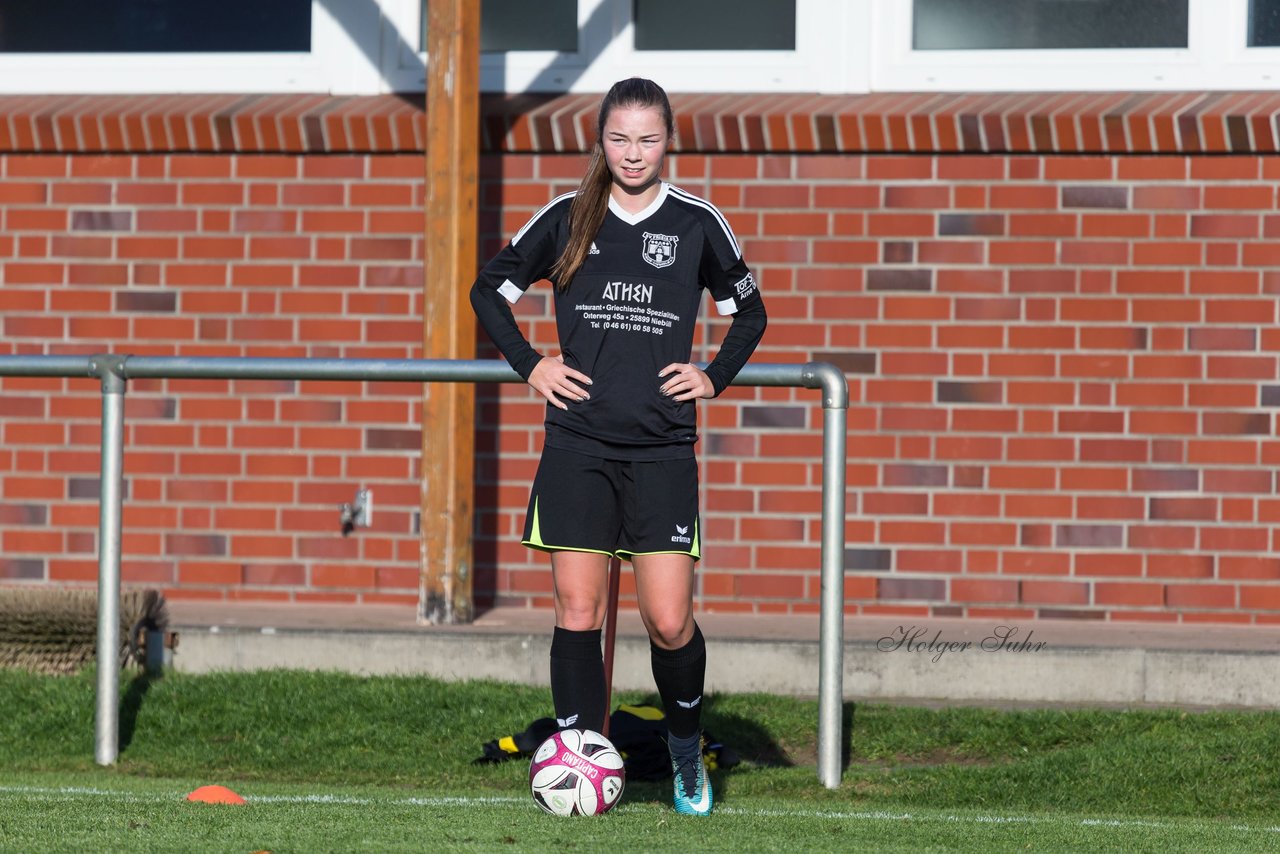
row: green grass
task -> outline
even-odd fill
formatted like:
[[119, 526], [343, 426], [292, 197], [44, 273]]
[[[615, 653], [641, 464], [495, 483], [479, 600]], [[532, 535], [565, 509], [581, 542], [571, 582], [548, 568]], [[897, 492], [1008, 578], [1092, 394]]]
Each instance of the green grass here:
[[[324, 850], [595, 851], [611, 846], [639, 851], [896, 850], [1096, 848], [1106, 850], [1239, 850], [1280, 847], [1280, 715], [1274, 713], [1157, 711], [930, 709], [860, 705], [846, 707], [846, 766], [839, 790], [820, 786], [814, 765], [817, 710], [813, 701], [758, 695], [709, 696], [703, 723], [745, 759], [738, 768], [715, 773], [718, 811], [706, 822], [672, 815], [665, 785], [629, 783], [621, 806], [603, 820], [559, 820], [541, 815], [527, 795], [525, 761], [476, 766], [483, 742], [519, 730], [551, 709], [547, 689], [493, 683], [274, 671], [124, 680], [119, 763], [105, 770], [93, 764], [94, 675], [56, 678], [0, 670], [0, 850]], [[186, 804], [185, 793], [208, 782], [228, 785], [251, 801], [246, 808]], [[616, 701], [653, 700], [626, 693]]]

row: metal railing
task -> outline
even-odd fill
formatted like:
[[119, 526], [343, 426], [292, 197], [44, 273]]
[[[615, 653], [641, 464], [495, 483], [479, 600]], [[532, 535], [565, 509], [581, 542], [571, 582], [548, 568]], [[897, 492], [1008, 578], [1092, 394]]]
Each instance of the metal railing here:
[[[119, 613], [124, 423], [123, 399], [129, 379], [153, 378], [254, 379], [499, 383], [524, 382], [503, 360], [406, 360], [220, 357], [164, 357], [105, 354], [92, 356], [32, 355], [0, 356], [0, 376], [95, 378], [101, 381], [102, 403], [96, 713], [95, 722], [95, 760], [102, 765], [114, 764], [118, 756], [119, 663], [116, 655], [120, 645]], [[818, 778], [831, 789], [840, 784], [843, 687], [843, 576], [846, 432], [849, 397], [847, 381], [841, 371], [829, 363], [815, 362], [804, 364], [750, 364], [739, 373], [732, 385], [813, 388], [823, 389], [823, 438]]]

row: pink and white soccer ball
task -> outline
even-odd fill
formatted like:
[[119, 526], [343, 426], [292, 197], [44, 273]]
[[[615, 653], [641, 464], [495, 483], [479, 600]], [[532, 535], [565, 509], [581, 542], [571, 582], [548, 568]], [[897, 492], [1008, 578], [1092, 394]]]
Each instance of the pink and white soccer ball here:
[[569, 729], [555, 733], [541, 744], [535, 752], [530, 765], [530, 784], [534, 801], [546, 812], [559, 816], [604, 814], [619, 801], [624, 785], [624, 767], [623, 758], [613, 744], [601, 734], [590, 730]]

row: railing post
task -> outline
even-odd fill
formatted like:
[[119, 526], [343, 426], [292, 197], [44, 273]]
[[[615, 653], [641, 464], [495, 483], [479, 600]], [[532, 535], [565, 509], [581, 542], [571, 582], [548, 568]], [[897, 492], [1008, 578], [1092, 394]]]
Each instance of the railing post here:
[[823, 390], [823, 446], [820, 637], [819, 670], [818, 778], [827, 788], [840, 786], [842, 770], [843, 698], [843, 656], [844, 578], [845, 466], [848, 384], [842, 372], [830, 363], [810, 363], [803, 369], [806, 386], [820, 382]]
[[95, 727], [95, 760], [100, 765], [113, 765], [118, 757], [118, 727], [120, 666], [119, 653], [121, 648], [120, 625], [121, 554], [124, 397], [127, 383], [123, 375], [123, 364], [127, 357], [106, 355], [94, 357], [90, 363], [91, 371], [101, 379], [102, 392], [98, 614], [97, 651], [97, 697]]

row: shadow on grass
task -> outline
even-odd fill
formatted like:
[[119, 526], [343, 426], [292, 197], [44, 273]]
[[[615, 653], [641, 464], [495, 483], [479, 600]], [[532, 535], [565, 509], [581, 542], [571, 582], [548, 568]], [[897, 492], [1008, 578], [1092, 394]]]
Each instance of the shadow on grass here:
[[853, 757], [853, 726], [857, 703], [850, 701], [842, 704], [841, 725], [841, 768], [846, 770], [850, 767]]
[[127, 690], [121, 700], [119, 714], [118, 749], [121, 754], [130, 746], [136, 730], [138, 717], [146, 694], [157, 677], [144, 673], [136, 676], [132, 679]]
[[[732, 790], [732, 777], [759, 768], [791, 767], [797, 763], [760, 724], [748, 716], [735, 713], [718, 712], [715, 696], [705, 696], [702, 720], [703, 732], [709, 743], [721, 745], [716, 752], [721, 761], [708, 768], [714, 794], [718, 799]], [[669, 777], [662, 780], [627, 780], [624, 798], [630, 802], [653, 802], [670, 804], [672, 796], [672, 782]], [[656, 695], [648, 695], [637, 702], [642, 705], [651, 705], [661, 709], [661, 699]]]

